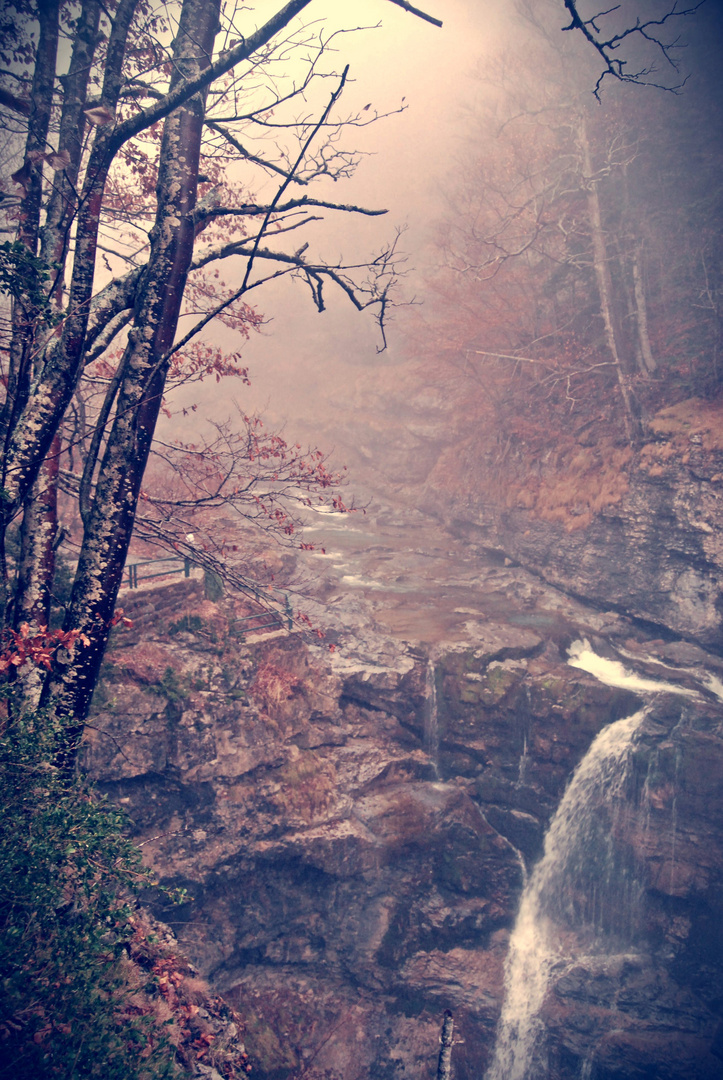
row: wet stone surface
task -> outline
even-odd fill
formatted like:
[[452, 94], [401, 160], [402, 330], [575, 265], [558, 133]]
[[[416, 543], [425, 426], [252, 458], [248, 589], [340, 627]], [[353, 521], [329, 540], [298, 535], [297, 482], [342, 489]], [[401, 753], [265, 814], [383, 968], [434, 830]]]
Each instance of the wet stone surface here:
[[[588, 609], [515, 568], [482, 557], [421, 519], [405, 525], [374, 520], [369, 527], [344, 520], [320, 523], [319, 540], [330, 554], [309, 556], [316, 582], [305, 608], [329, 633], [317, 646], [298, 635], [250, 642], [232, 634], [236, 600], [203, 601], [196, 582], [146, 595], [143, 632], [117, 635], [96, 701], [84, 764], [99, 785], [129, 811], [146, 857], [165, 882], [185, 885], [193, 899], [181, 909], [162, 909], [196, 966], [248, 1017], [247, 1047], [260, 1080], [428, 1076], [434, 1073], [442, 1011], [451, 1007], [462, 1042], [454, 1051], [456, 1080], [479, 1080], [490, 1060], [503, 993], [503, 964], [525, 877], [541, 854], [544, 835], [572, 773], [602, 728], [640, 707], [641, 695], [608, 685], [566, 663], [570, 643], [583, 637], [647, 675], [673, 679], [670, 664], [721, 671], [697, 645], [654, 640], [614, 613]], [[630, 810], [619, 828], [620, 841], [638, 866], [646, 900], [634, 960], [616, 972], [569, 962], [551, 985], [543, 1010], [550, 1033], [550, 1078], [573, 1079], [590, 1060], [593, 1080], [633, 1077], [712, 1078], [723, 986], [719, 986], [723, 916], [723, 739], [720, 704], [712, 693], [694, 698], [657, 697], [636, 751]], [[434, 744], [429, 737], [430, 666], [433, 671], [437, 729]], [[642, 1073], [643, 1048], [649, 1063], [664, 1062], [668, 1072]]]

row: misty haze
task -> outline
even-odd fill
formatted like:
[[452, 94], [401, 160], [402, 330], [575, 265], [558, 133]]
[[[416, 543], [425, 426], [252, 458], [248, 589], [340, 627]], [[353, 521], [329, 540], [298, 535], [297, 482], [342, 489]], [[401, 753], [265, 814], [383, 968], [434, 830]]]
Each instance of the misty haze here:
[[111, 1], [13, 0], [0, 6], [0, 301], [3, 566], [0, 720], [1, 1077], [239, 1080], [718, 1080], [723, 1071], [723, 155], [720, 14], [714, 1], [625, 0], [607, 12], [588, 0], [405, 0]]

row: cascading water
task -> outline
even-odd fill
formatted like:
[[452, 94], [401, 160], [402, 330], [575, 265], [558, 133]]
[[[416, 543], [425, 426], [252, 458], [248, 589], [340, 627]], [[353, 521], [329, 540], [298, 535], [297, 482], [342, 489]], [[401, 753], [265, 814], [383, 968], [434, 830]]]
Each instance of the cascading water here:
[[561, 931], [588, 926], [591, 932], [601, 923], [609, 922], [609, 902], [618, 891], [626, 869], [619, 865], [614, 848], [615, 819], [623, 800], [631, 752], [643, 714], [643, 710], [604, 729], [597, 737], [574, 774], [547, 833], [543, 857], [534, 870], [523, 893], [505, 968], [505, 1000], [498, 1028], [494, 1059], [485, 1080], [540, 1080], [547, 1075], [539, 1044], [543, 1027], [538, 1015], [547, 989], [553, 964], [562, 954], [559, 943]]
[[427, 663], [425, 689], [424, 728], [423, 732], [424, 746], [433, 764], [435, 777], [439, 778], [439, 724], [435, 664], [433, 658], [429, 656]]
[[[563, 943], [573, 937], [589, 955], [604, 955], [630, 945], [636, 935], [642, 893], [632, 853], [616, 842], [626, 807], [633, 752], [644, 709], [605, 728], [600, 732], [574, 773], [546, 835], [543, 856], [525, 885], [505, 967], [505, 998], [499, 1023], [493, 1061], [485, 1080], [545, 1080], [548, 1074], [540, 1013], [555, 964], [570, 957]], [[666, 691], [696, 697], [696, 690], [635, 675], [620, 663], [597, 656], [586, 641], [578, 641], [570, 649], [570, 664], [594, 674], [601, 682], [644, 692]]]

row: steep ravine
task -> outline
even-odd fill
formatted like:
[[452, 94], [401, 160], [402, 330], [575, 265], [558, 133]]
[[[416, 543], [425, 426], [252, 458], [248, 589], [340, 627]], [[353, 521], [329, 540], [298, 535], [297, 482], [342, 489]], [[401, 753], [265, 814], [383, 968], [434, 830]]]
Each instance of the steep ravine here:
[[[502, 468], [492, 460], [458, 454], [461, 472], [451, 493], [444, 481], [443, 456], [429, 474], [424, 505], [452, 531], [476, 544], [498, 549], [545, 581], [586, 602], [611, 608], [722, 653], [723, 642], [723, 405], [691, 400], [661, 411], [649, 422], [647, 442], [618, 468], [586, 447], [579, 447], [572, 464], [561, 462], [553, 452], [531, 456], [523, 447], [512, 447]], [[497, 488], [492, 495], [479, 480], [481, 476], [498, 475]]]
[[[525, 876], [540, 854], [545, 831], [572, 772], [601, 728], [639, 707], [637, 695], [607, 686], [565, 663], [570, 642], [581, 635], [632, 652], [640, 669], [662, 672], [650, 659], [695, 668], [711, 660], [695, 645], [646, 641], [618, 616], [593, 612], [491, 566], [440, 594], [436, 623], [432, 596], [408, 598], [420, 613], [418, 639], [400, 625], [399, 597], [376, 596], [377, 622], [368, 593], [323, 589], [330, 632], [326, 643], [313, 647], [296, 634], [253, 641], [237, 637], [239, 602], [204, 600], [201, 583], [191, 580], [123, 600], [135, 628], [116, 637], [98, 697], [84, 763], [97, 783], [129, 810], [147, 858], [166, 882], [186, 885], [193, 898], [184, 908], [163, 911], [193, 962], [246, 1018], [246, 1044], [260, 1080], [353, 1080], [434, 1076], [441, 1011], [452, 1008], [461, 1042], [453, 1050], [457, 1080], [479, 1080], [489, 1063], [502, 999], [503, 960]], [[542, 1007], [550, 1038], [550, 1080], [587, 1076], [594, 1080], [711, 1078], [721, 1074], [723, 995], [723, 709], [713, 693], [693, 698], [657, 697], [646, 721], [631, 781], [630, 812], [619, 826], [620, 842], [632, 852], [646, 898], [638, 942], [615, 962], [563, 964]], [[430, 653], [436, 680], [439, 761], [431, 760], [428, 728]]]
[[723, 643], [723, 402], [687, 398], [647, 419], [644, 443], [635, 450], [611, 437], [601, 425], [587, 424], [579, 435], [555, 429], [553, 418], [546, 442], [532, 445], [504, 430], [480, 426], [458, 431], [450, 402], [440, 390], [409, 385], [403, 401], [388, 392], [358, 394], [338, 412], [353, 416], [351, 434], [337, 431], [330, 420], [327, 434], [359, 477], [397, 506], [420, 507], [445, 530], [480, 552], [494, 550], [565, 593], [606, 610], [614, 610], [721, 653]]

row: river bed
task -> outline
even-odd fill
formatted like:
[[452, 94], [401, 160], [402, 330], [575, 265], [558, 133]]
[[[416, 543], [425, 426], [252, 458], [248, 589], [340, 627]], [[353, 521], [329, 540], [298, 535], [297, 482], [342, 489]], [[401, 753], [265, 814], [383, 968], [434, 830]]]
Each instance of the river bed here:
[[315, 609], [315, 618], [334, 624], [333, 611], [348, 608], [371, 611], [375, 622], [397, 640], [433, 647], [474, 639], [480, 624], [498, 624], [531, 629], [556, 636], [570, 634], [577, 627], [590, 633], [621, 632], [619, 614], [594, 610], [544, 583], [522, 567], [511, 563], [503, 554], [454, 537], [431, 518], [417, 511], [384, 509], [350, 514], [317, 513], [303, 535], [316, 549], [303, 555], [302, 590], [320, 602], [326, 610]]

